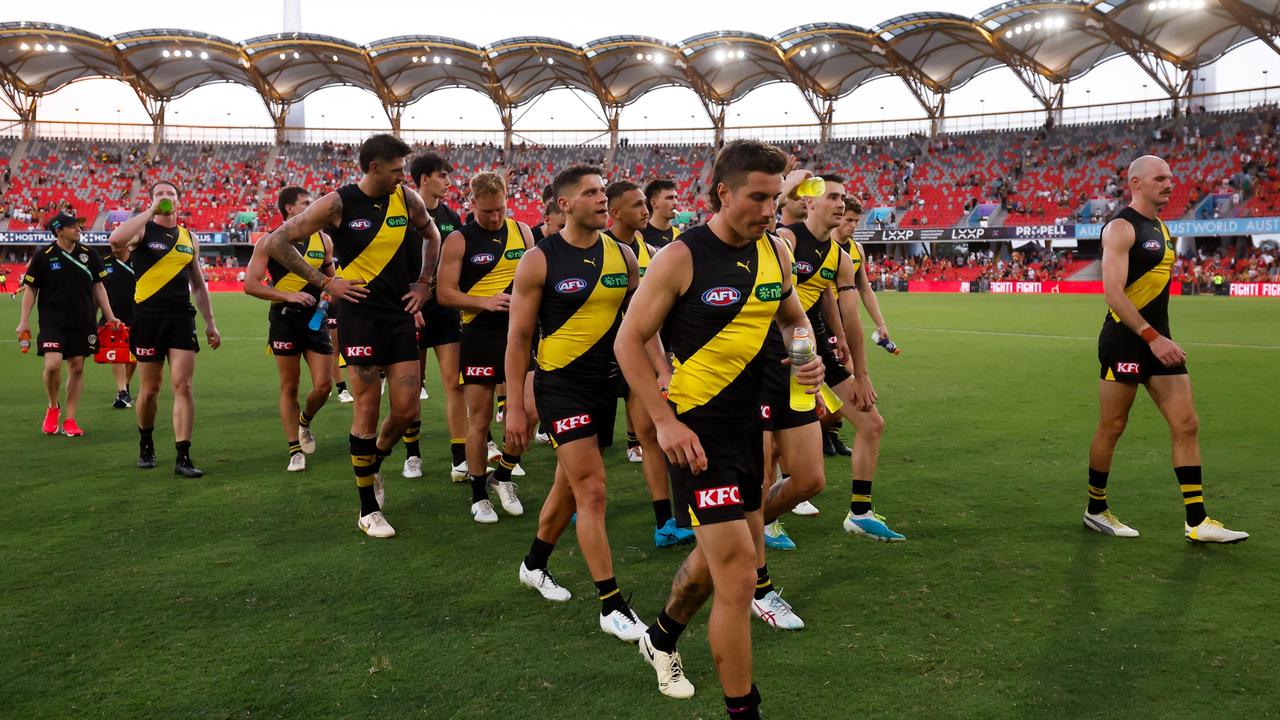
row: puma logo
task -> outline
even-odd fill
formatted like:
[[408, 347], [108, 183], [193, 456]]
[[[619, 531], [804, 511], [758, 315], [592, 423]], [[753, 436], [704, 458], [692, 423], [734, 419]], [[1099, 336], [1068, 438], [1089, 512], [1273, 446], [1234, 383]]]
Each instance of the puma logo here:
[[736, 261], [736, 265], [742, 268], [748, 272], [752, 272], [749, 266], [749, 263], [741, 261]]
[[596, 267], [596, 260], [592, 258], [583, 258], [583, 262], [592, 266], [592, 267]]

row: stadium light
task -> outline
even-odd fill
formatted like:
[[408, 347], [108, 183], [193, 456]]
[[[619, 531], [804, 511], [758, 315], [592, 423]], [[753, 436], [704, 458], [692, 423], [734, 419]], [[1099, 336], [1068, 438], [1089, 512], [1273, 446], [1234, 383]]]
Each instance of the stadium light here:
[[68, 49], [67, 48], [64, 44], [59, 44], [58, 49], [59, 53], [66, 53]]
[[24, 42], [20, 44], [20, 50], [25, 51], [29, 50], [30, 48], [28, 44]]
[[745, 51], [740, 49], [737, 52], [737, 56], [740, 60], [741, 59], [745, 57]]
[[293, 54], [293, 58], [295, 59], [299, 59], [300, 55], [298, 51], [294, 51]]
[[336, 63], [337, 61], [338, 63], [338, 57], [335, 53], [333, 56], [332, 54], [332, 61]]
[[417, 64], [419, 61], [418, 55], [417, 57], [416, 55], [411, 57], [411, 59], [412, 63]]
[[434, 56], [432, 60], [433, 60], [433, 63], [438, 64], [441, 62], [440, 56]]
[[201, 51], [200, 56], [201, 60], [207, 60], [209, 57], [208, 53], [205, 51]]
[[283, 52], [279, 54], [279, 59], [281, 60], [285, 60], [287, 56], [286, 57], [286, 53]]
[[34, 47], [37, 52], [43, 51], [43, 47], [41, 43], [36, 43]]
[[658, 53], [654, 55], [653, 60], [655, 64], [665, 64], [665, 57], [662, 53]]
[[164, 49], [163, 51], [162, 49], [162, 56], [165, 58], [169, 58], [171, 54], [169, 50], [168, 49]]
[[554, 58], [552, 57], [548, 57], [547, 59], [547, 63], [550, 64], [554, 64]]
[[[724, 50], [717, 50], [714, 55], [715, 59], [719, 61], [723, 62], [725, 58], [725, 54]], [[36, 47], [39, 49], [39, 46]]]
[[642, 60], [643, 58], [643, 54], [638, 52], [637, 54], [636, 52], [636, 59], [638, 60]]
[[451, 65], [452, 63], [452, 59], [448, 57], [447, 56], [444, 60], [445, 65]]
[[191, 50], [187, 50], [184, 52], [184, 56], [190, 58], [193, 54]]

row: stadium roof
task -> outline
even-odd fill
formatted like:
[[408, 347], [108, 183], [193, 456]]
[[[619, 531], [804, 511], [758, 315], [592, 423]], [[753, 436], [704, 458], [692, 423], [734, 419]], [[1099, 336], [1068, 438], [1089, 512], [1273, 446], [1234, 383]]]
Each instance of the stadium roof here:
[[838, 23], [804, 24], [769, 37], [737, 31], [704, 33], [676, 43], [640, 36], [609, 36], [579, 46], [548, 37], [515, 37], [480, 46], [450, 38], [426, 35], [397, 36], [361, 45], [337, 38], [305, 33], [280, 33], [236, 42], [204, 33], [172, 29], [139, 30], [106, 37], [72, 27], [36, 22], [0, 22], [0, 86], [7, 104], [29, 122], [37, 99], [79, 80], [100, 76], [130, 83], [157, 122], [162, 122], [164, 103], [204, 85], [228, 82], [255, 87], [280, 125], [289, 105], [320, 89], [336, 85], [358, 86], [378, 96], [395, 125], [403, 108], [437, 89], [466, 87], [490, 97], [504, 115], [553, 89], [569, 87], [594, 95], [612, 118], [621, 108], [658, 87], [683, 86], [696, 92], [711, 114], [766, 83], [795, 83], [819, 118], [830, 115], [831, 103], [870, 81], [891, 75], [902, 79], [931, 114], [941, 111], [938, 100], [986, 70], [1009, 68], [1048, 109], [1055, 100], [1054, 87], [1081, 76], [1103, 62], [1124, 54], [1135, 60], [1173, 98], [1189, 93], [1191, 71], [1256, 38], [1280, 53], [1280, 0], [1009, 0], [969, 18], [945, 12], [912, 13], [887, 20], [869, 29]]

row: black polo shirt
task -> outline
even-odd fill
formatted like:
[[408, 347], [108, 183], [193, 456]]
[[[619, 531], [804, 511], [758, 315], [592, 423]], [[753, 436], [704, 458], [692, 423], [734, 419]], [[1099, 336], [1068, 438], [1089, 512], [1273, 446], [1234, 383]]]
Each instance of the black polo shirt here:
[[38, 250], [30, 262], [23, 278], [23, 283], [38, 290], [37, 305], [41, 325], [57, 322], [62, 325], [93, 328], [95, 324], [94, 286], [106, 277], [106, 271], [99, 255], [78, 242], [71, 251], [62, 250], [56, 242]]

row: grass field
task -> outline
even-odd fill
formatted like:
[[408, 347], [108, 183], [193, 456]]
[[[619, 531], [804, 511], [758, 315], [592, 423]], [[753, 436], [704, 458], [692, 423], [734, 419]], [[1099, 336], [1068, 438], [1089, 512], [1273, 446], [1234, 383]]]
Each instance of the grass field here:
[[[357, 504], [346, 451], [349, 408], [332, 400], [315, 422], [320, 447], [305, 474], [289, 475], [275, 408], [276, 372], [264, 349], [266, 305], [238, 294], [214, 296], [225, 345], [199, 354], [194, 458], [209, 474], [196, 482], [171, 476], [170, 394], [161, 395], [160, 470], [138, 472], [133, 412], [111, 410], [111, 374], [100, 366], [89, 370], [80, 439], [42, 436], [38, 360], [7, 342], [0, 363], [7, 390], [0, 412], [3, 503], [0, 507], [0, 718], [718, 718], [724, 709], [706, 643], [704, 611], [681, 640], [686, 669], [699, 692], [691, 702], [664, 699], [636, 650], [598, 632], [593, 588], [572, 534], [563, 539], [551, 567], [576, 598], [563, 606], [545, 603], [515, 581], [554, 467], [551, 450], [541, 446], [525, 458], [524, 517], [481, 528], [469, 519], [467, 487], [449, 483], [447, 442], [434, 367], [424, 413], [425, 479], [399, 479], [400, 449], [389, 463], [387, 515], [400, 535], [392, 541], [369, 540], [354, 527]], [[1280, 654], [1276, 620], [1278, 528], [1276, 367], [1280, 361], [1280, 302], [1206, 297], [1172, 299], [1174, 332], [1187, 349], [1198, 398], [1209, 512], [1254, 536], [1244, 546], [1195, 547], [1182, 540], [1182, 503], [1170, 468], [1166, 429], [1148, 398], [1141, 395], [1112, 473], [1110, 497], [1117, 514], [1144, 532], [1136, 541], [1110, 539], [1081, 530], [1087, 448], [1096, 416], [1096, 334], [1104, 311], [1100, 297], [886, 295], [881, 300], [902, 356], [871, 349], [871, 368], [888, 424], [876, 487], [877, 508], [910, 540], [891, 547], [845, 536], [839, 526], [848, 498], [848, 460], [829, 460], [821, 517], [787, 522], [800, 550], [771, 555], [770, 570], [809, 627], [789, 635], [754, 624], [756, 674], [768, 718], [1160, 718], [1197, 714], [1243, 718], [1276, 717], [1275, 680]], [[610, 527], [618, 578], [644, 620], [658, 612], [684, 550], [654, 550], [650, 504], [637, 468], [610, 451]], [[0, 328], [14, 328], [19, 304], [0, 297]]]

